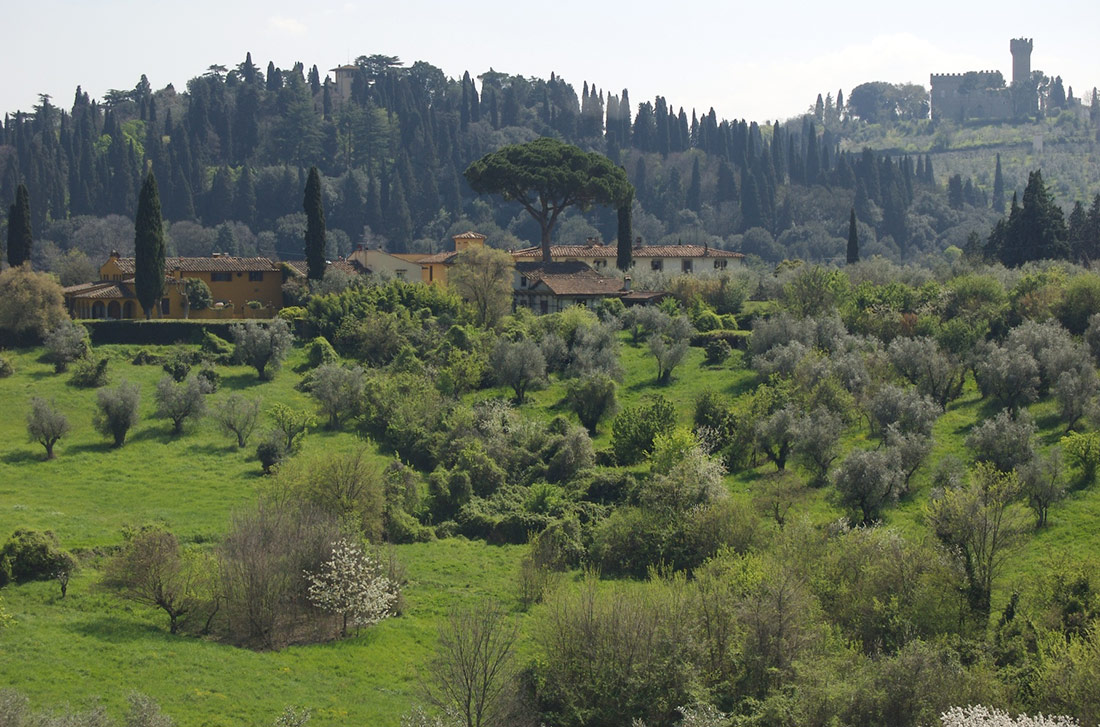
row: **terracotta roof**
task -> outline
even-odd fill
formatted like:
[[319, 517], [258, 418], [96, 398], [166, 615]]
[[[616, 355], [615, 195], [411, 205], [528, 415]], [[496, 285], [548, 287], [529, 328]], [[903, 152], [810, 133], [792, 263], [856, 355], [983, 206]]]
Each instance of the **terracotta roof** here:
[[415, 261], [422, 265], [435, 264], [448, 264], [452, 263], [459, 253], [455, 251], [449, 251], [447, 252], [442, 252], [422, 257]]
[[[371, 272], [355, 261], [340, 260], [326, 262], [326, 269], [340, 270], [349, 274], [359, 274], [367, 273]], [[297, 260], [293, 261], [283, 261], [289, 267], [298, 275], [303, 277], [308, 275], [308, 263], [304, 260]]]
[[[172, 271], [179, 270], [183, 272], [232, 272], [273, 271], [278, 269], [276, 264], [270, 259], [265, 257], [252, 257], [246, 258], [229, 256], [193, 257], [179, 257], [173, 256], [165, 259], [165, 271]], [[136, 273], [135, 258], [116, 258], [116, 264], [123, 274], [132, 274]]]
[[482, 240], [487, 239], [487, 236], [473, 231], [469, 231], [453, 236], [453, 239], [460, 240], [471, 240], [480, 239]]
[[518, 272], [532, 283], [526, 290], [531, 290], [541, 284], [557, 295], [610, 296], [623, 294], [623, 281], [617, 278], [602, 276], [582, 261], [566, 261], [545, 263], [520, 262], [515, 265]]
[[124, 298], [136, 298], [132, 285], [127, 283], [108, 282], [104, 283], [85, 284], [69, 287], [64, 290], [65, 295], [72, 298], [95, 299]]
[[[701, 245], [658, 245], [636, 247], [632, 248], [632, 257], [637, 258], [663, 257], [676, 258], [744, 258], [742, 253]], [[612, 259], [617, 257], [617, 246], [593, 244], [591, 245], [551, 245], [551, 254], [552, 258], [574, 257], [595, 257]], [[515, 251], [512, 255], [517, 258], [542, 257], [542, 246], [534, 246]]]

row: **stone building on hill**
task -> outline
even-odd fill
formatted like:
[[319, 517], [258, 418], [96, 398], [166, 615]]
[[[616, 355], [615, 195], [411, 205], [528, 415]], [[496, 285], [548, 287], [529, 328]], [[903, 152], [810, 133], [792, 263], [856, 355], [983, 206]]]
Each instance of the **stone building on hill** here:
[[971, 120], [998, 121], [1031, 118], [1038, 111], [1038, 92], [1031, 68], [1032, 39], [1010, 39], [1010, 50], [1013, 60], [1011, 86], [1006, 85], [1002, 72], [990, 70], [931, 75], [931, 115], [934, 120], [950, 120], [962, 122]]

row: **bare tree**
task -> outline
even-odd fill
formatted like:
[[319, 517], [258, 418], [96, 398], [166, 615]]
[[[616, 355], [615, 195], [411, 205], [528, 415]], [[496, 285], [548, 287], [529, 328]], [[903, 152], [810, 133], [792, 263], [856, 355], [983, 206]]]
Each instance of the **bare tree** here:
[[467, 727], [503, 724], [503, 693], [514, 676], [513, 651], [518, 632], [517, 626], [497, 604], [489, 602], [453, 609], [445, 625], [441, 627], [435, 656], [429, 668], [430, 683], [426, 684], [429, 700], [446, 711], [457, 711]]
[[103, 581], [104, 585], [116, 589], [126, 599], [161, 609], [169, 618], [169, 633], [177, 633], [182, 618], [192, 611], [198, 601], [197, 587], [200, 581], [200, 569], [182, 553], [176, 535], [159, 528], [149, 528], [133, 535], [116, 557], [109, 562]]
[[243, 448], [254, 430], [259, 416], [260, 404], [260, 399], [247, 399], [243, 395], [235, 393], [222, 400], [215, 408], [214, 417], [223, 433], [235, 435], [238, 448]]

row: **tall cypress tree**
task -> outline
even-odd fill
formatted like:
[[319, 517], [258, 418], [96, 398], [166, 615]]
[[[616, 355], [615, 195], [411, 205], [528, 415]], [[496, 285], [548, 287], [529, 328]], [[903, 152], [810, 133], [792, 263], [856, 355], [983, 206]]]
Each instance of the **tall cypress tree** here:
[[859, 262], [859, 245], [855, 210], [853, 206], [850, 213], [849, 230], [847, 248], [847, 264], [851, 265]]
[[150, 319], [158, 300], [163, 296], [165, 287], [165, 250], [162, 219], [158, 188], [154, 174], [150, 172], [143, 183], [139, 197], [135, 221], [135, 287], [138, 300], [145, 312], [146, 319]]
[[996, 154], [996, 162], [992, 204], [994, 211], [1003, 214], [1005, 209], [1004, 182], [1002, 172], [1000, 155]]
[[305, 234], [305, 255], [308, 266], [308, 278], [312, 280], [319, 280], [323, 278], [325, 266], [325, 223], [320, 176], [317, 167], [311, 167], [305, 187], [303, 207], [307, 218], [307, 226]]
[[632, 256], [632, 207], [633, 195], [626, 201], [617, 209], [618, 224], [617, 229], [617, 256], [616, 265], [619, 270], [624, 271], [629, 269]]
[[13, 267], [18, 267], [31, 259], [32, 236], [31, 217], [28, 191], [25, 185], [21, 183], [17, 187], [14, 204], [9, 209], [7, 242], [8, 246], [7, 255], [9, 264]]

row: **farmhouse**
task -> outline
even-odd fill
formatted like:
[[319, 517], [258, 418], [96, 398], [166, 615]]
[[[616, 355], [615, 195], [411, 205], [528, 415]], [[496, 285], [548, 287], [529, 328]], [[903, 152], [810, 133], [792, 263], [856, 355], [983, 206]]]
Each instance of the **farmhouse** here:
[[[708, 271], [715, 272], [737, 269], [742, 265], [743, 254], [711, 247], [707, 245], [640, 245], [640, 237], [632, 249], [631, 269], [642, 269], [671, 274], [690, 274]], [[590, 237], [585, 245], [551, 245], [551, 261], [563, 262], [576, 261], [584, 262], [597, 271], [615, 268], [617, 256], [617, 246], [605, 245]], [[541, 259], [542, 250], [539, 245], [515, 251], [512, 256], [518, 261]]]
[[[164, 295], [156, 307], [155, 316], [161, 318], [194, 318], [213, 319], [236, 318], [271, 318], [282, 304], [283, 269], [267, 257], [237, 257], [219, 254], [208, 257], [171, 257], [166, 259], [165, 268], [166, 283]], [[134, 286], [135, 258], [124, 258], [114, 251], [101, 268], [99, 281], [67, 287], [63, 292], [71, 315], [75, 318], [108, 319], [131, 319], [144, 317]], [[212, 306], [201, 310], [191, 310], [186, 293], [186, 282], [190, 279], [202, 280], [209, 287], [214, 301]]]
[[629, 276], [624, 279], [604, 276], [582, 261], [544, 262], [516, 262], [513, 280], [513, 309], [527, 308], [538, 314], [556, 313], [575, 305], [591, 307], [606, 298], [618, 298], [628, 305], [655, 303], [665, 297], [666, 293], [651, 291], [632, 291]]

